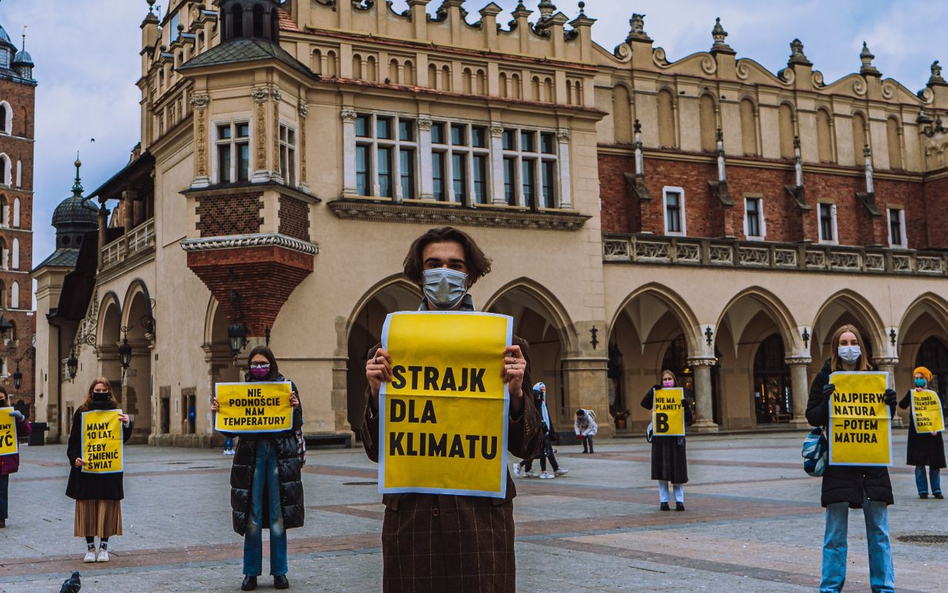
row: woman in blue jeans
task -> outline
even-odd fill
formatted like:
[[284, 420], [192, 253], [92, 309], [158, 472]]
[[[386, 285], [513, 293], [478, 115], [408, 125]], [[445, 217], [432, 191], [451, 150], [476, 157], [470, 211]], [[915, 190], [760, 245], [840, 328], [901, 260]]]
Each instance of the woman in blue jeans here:
[[[842, 592], [846, 577], [848, 520], [850, 508], [863, 510], [866, 526], [870, 571], [870, 583], [873, 593], [891, 593], [895, 592], [894, 571], [888, 525], [887, 506], [894, 503], [892, 487], [886, 467], [828, 465], [823, 476], [821, 502], [826, 511], [826, 519], [822, 561], [821, 593]], [[835, 388], [829, 381], [831, 373], [839, 371], [869, 371], [871, 367], [862, 351], [862, 340], [857, 329], [851, 325], [844, 325], [837, 329], [830, 343], [833, 349], [831, 356], [812, 383], [805, 416], [811, 425], [825, 428], [829, 423], [829, 399]], [[897, 398], [894, 389], [885, 391], [885, 402], [890, 408], [890, 414], [894, 413]]]
[[[292, 430], [274, 433], [242, 434], [238, 440], [231, 473], [231, 501], [234, 531], [244, 536], [243, 582], [241, 589], [247, 591], [256, 589], [258, 576], [262, 575], [262, 529], [270, 529], [270, 565], [276, 590], [289, 588], [286, 529], [301, 527], [304, 521], [304, 502], [301, 478], [301, 462], [296, 433], [301, 428], [303, 421], [297, 389], [293, 383], [291, 401], [294, 410]], [[250, 353], [247, 381], [287, 381], [280, 373], [273, 353], [267, 347], [256, 347]], [[218, 403], [215, 397], [212, 407], [212, 411], [218, 412]]]

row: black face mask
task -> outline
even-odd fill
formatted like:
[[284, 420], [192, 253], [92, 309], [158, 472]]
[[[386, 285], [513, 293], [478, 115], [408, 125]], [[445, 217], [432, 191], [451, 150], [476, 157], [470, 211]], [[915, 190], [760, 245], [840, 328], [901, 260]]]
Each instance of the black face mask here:
[[98, 393], [94, 392], [91, 400], [98, 403], [102, 403], [110, 401], [110, 397], [108, 393]]

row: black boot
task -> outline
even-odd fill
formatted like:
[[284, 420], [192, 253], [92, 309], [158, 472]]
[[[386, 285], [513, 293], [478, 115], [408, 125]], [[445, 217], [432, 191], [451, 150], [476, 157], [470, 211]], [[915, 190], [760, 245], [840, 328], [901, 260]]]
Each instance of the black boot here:
[[290, 585], [286, 576], [284, 575], [274, 575], [274, 587], [277, 589], [288, 589]]
[[246, 575], [242, 583], [241, 588], [244, 591], [251, 591], [256, 589], [257, 585], [257, 577], [255, 576]]
[[670, 510], [669, 503], [665, 502], [662, 502], [660, 505], [660, 510], [663, 511], [668, 511]]
[[685, 511], [685, 507], [683, 503], [679, 502], [676, 502], [676, 511]]

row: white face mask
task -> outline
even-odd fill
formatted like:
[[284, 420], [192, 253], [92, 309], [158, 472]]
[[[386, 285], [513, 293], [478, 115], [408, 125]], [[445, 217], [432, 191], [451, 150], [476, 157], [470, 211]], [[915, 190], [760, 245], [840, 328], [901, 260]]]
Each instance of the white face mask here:
[[838, 357], [847, 363], [854, 364], [858, 361], [861, 355], [861, 347], [857, 345], [855, 346], [838, 346]]

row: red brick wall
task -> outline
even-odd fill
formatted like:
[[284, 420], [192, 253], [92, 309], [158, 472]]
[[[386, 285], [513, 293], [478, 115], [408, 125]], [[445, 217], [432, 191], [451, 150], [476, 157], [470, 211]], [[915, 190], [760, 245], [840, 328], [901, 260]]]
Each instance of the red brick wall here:
[[306, 203], [293, 197], [281, 194], [279, 198], [280, 209], [279, 212], [279, 233], [303, 240], [310, 241], [310, 236], [309, 205]]
[[258, 233], [263, 222], [261, 214], [263, 206], [261, 199], [261, 193], [250, 193], [248, 194], [203, 196], [197, 198], [197, 211], [199, 218], [197, 228], [200, 232], [202, 237], [207, 237]]

